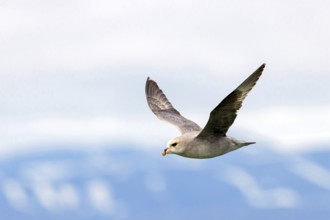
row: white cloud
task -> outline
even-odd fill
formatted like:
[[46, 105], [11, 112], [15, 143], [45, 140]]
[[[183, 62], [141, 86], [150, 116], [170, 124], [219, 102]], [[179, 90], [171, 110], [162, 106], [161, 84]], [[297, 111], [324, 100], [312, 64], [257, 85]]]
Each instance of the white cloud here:
[[109, 214], [112, 215], [115, 213], [116, 209], [116, 203], [113, 196], [113, 192], [109, 184], [106, 182], [102, 180], [92, 180], [87, 184], [86, 189], [88, 196], [90, 202], [93, 207], [105, 214]]
[[22, 185], [17, 181], [13, 179], [4, 179], [2, 183], [2, 187], [4, 194], [6, 197], [8, 201], [12, 206], [14, 208], [18, 211], [20, 211], [27, 212], [30, 207], [29, 202], [30, 202], [27, 194], [26, 191]]
[[77, 191], [73, 184], [66, 182], [67, 178], [72, 175], [71, 169], [65, 161], [56, 162], [52, 161], [44, 161], [40, 162], [36, 161], [25, 164], [24, 168], [21, 169], [21, 174], [25, 182], [29, 184], [29, 188], [31, 188], [35, 195], [38, 201], [41, 206], [49, 211], [55, 212], [59, 212], [68, 209], [74, 209], [78, 207], [80, 202], [80, 199]]
[[70, 167], [70, 166], [67, 165], [65, 161], [59, 161], [55, 162], [51, 161], [46, 161], [40, 162], [36, 161], [38, 162], [33, 162], [26, 164], [24, 168], [22, 168], [21, 173], [25, 180], [32, 183], [36, 183], [38, 184], [40, 183], [51, 184], [55, 182], [60, 181], [68, 177], [72, 174]]
[[[171, 85], [170, 93], [180, 96], [182, 89], [190, 89], [182, 103], [196, 103], [195, 108], [205, 104], [204, 99], [196, 102], [195, 97], [201, 95], [195, 81], [201, 81], [211, 89], [205, 93], [205, 99], [219, 99], [215, 92], [232, 84], [223, 81], [236, 75], [250, 72], [264, 61], [268, 64], [262, 80], [265, 86], [259, 85], [260, 100], [267, 100], [260, 95], [271, 97], [272, 103], [267, 103], [268, 108], [255, 112], [247, 112], [248, 117], [239, 117], [240, 123], [233, 125], [261, 135], [274, 143], [274, 147], [282, 151], [305, 151], [310, 145], [329, 143], [329, 106], [324, 106], [324, 101], [319, 94], [328, 97], [327, 86], [329, 67], [330, 31], [327, 27], [329, 2], [320, 0], [309, 4], [305, 1], [283, 1], [275, 2], [255, 0], [249, 1], [175, 1], [90, 1], [28, 1], [15, 0], [0, 4], [1, 49], [0, 58], [2, 62], [0, 88], [1, 113], [0, 122], [0, 155], [30, 149], [38, 143], [62, 142], [91, 143], [106, 141], [118, 141], [136, 142], [147, 147], [165, 142], [177, 133], [169, 127], [163, 126], [155, 119], [148, 118], [148, 125], [144, 120], [146, 108], [140, 108], [146, 103], [142, 98], [145, 77], [149, 74], [168, 80], [178, 76], [191, 81], [191, 88], [181, 82], [177, 86]], [[276, 106], [294, 100], [302, 100], [302, 106], [282, 107]], [[210, 109], [206, 109], [204, 118], [206, 121]], [[303, 84], [296, 82], [308, 81]]]
[[327, 190], [330, 190], [330, 171], [324, 167], [314, 162], [307, 160], [303, 158], [295, 158], [295, 163], [293, 163], [291, 168], [294, 173], [295, 173], [304, 179], [318, 186]]
[[249, 117], [240, 117], [239, 119], [240, 123], [234, 126], [252, 131], [260, 135], [266, 139], [265, 141], [269, 142], [273, 148], [275, 150], [286, 153], [290, 153], [306, 151], [314, 151], [323, 148], [328, 149], [330, 141], [330, 105], [315, 105], [310, 107], [302, 106], [286, 106], [266, 108], [251, 112], [243, 113]]
[[0, 27], [3, 31], [4, 34], [11, 37], [21, 33], [21, 34], [25, 34], [24, 33], [32, 28], [37, 26], [37, 20], [36, 20], [27, 13], [27, 11], [21, 9], [17, 9], [9, 7], [0, 7]]
[[285, 187], [280, 187], [268, 189], [263, 189], [258, 185], [257, 180], [245, 171], [239, 168], [235, 167], [230, 167], [225, 173], [225, 181], [229, 183], [238, 189], [249, 203], [253, 206], [257, 208], [297, 208], [299, 200], [297, 193], [293, 190], [289, 188]]
[[[156, 128], [159, 122], [158, 120], [148, 123], [148, 126], [144, 126], [144, 121], [142, 118], [133, 121], [125, 119], [106, 117], [97, 117], [95, 118], [83, 119], [61, 118], [48, 118], [36, 120], [20, 122], [15, 124], [2, 124], [3, 131], [1, 135], [3, 138], [0, 144], [3, 146], [0, 151], [0, 155], [4, 156], [19, 151], [23, 152], [25, 151], [38, 150], [40, 144], [55, 143], [73, 143], [83, 145], [77, 147], [94, 147], [95, 144], [106, 143], [110, 142], [135, 143], [140, 145], [145, 148], [149, 148], [155, 144], [160, 140], [167, 137], [163, 132], [159, 132]], [[169, 126], [167, 129], [170, 134], [178, 133]], [[59, 146], [49, 145], [48, 147], [57, 147]], [[31, 145], [27, 150], [26, 145]], [[166, 126], [164, 126], [164, 131], [166, 131]], [[18, 135], [20, 139], [15, 139]]]
[[32, 187], [37, 199], [38, 200], [40, 205], [48, 211], [55, 212], [60, 212], [67, 209], [75, 209], [79, 206], [80, 200], [78, 194], [75, 188], [72, 184], [67, 183], [63, 183], [55, 187], [52, 183], [46, 183], [42, 182], [44, 183], [34, 183]]
[[33, 74], [37, 72], [70, 70], [83, 71], [106, 67], [140, 66], [162, 68], [172, 68], [197, 66], [214, 73], [219, 72], [220, 68], [231, 71], [236, 68], [242, 71], [251, 63], [269, 61], [278, 69], [293, 68], [300, 71], [313, 70], [313, 74], [329, 69], [326, 59], [328, 53], [330, 30], [326, 28], [329, 15], [325, 9], [329, 6], [328, 2], [319, 0], [310, 4], [293, 1], [287, 2], [267, 2], [256, 0], [247, 2], [243, 1], [212, 1], [202, 2], [180, 1], [143, 1], [138, 3], [130, 1], [103, 1], [71, 1], [54, 4], [50, 2], [45, 3], [40, 1], [28, 5], [23, 1], [8, 2], [2, 9], [2, 21], [8, 21], [1, 24], [5, 39], [4, 48], [6, 52], [2, 59], [7, 61], [1, 67], [1, 72], [29, 72]]
[[73, 184], [65, 183], [61, 185], [60, 184], [58, 192], [59, 200], [62, 204], [62, 207], [65, 209], [73, 209], [78, 207], [80, 202], [80, 199], [76, 190]]
[[[165, 145], [169, 138], [179, 135], [178, 131], [172, 126], [152, 117], [145, 123], [146, 118], [117, 118], [106, 116], [101, 117], [81, 118], [69, 118], [65, 117], [53, 118], [42, 118], [35, 120], [29, 120], [11, 123], [3, 123], [0, 125], [1, 133], [1, 146], [0, 155], [4, 156], [19, 151], [38, 149], [39, 144], [56, 143], [73, 143], [87, 147], [92, 147], [96, 144], [120, 142], [123, 143], [134, 143], [141, 146], [142, 151], [161, 144]], [[329, 127], [330, 123], [330, 106], [326, 105], [324, 106], [302, 107], [290, 106], [292, 107], [279, 107], [265, 108], [254, 111], [245, 110], [234, 125], [229, 134], [229, 136], [240, 130], [243, 133], [249, 132], [249, 138], [258, 141], [265, 141], [274, 150], [284, 153], [290, 153], [320, 150], [321, 149], [328, 149], [330, 140], [330, 131]], [[24, 148], [28, 143], [31, 147], [28, 149]], [[201, 117], [193, 117], [201, 121]], [[51, 147], [56, 145], [48, 145]], [[206, 115], [203, 120], [206, 120]], [[13, 137], [20, 137], [19, 139]]]

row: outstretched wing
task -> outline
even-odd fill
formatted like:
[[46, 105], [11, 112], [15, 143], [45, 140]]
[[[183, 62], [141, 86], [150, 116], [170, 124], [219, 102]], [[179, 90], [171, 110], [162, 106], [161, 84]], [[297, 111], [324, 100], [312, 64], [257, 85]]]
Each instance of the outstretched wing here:
[[182, 116], [172, 105], [168, 100], [162, 91], [158, 86], [156, 82], [152, 80], [148, 77], [146, 84], [145, 91], [148, 104], [152, 112], [160, 119], [168, 122], [174, 125], [179, 129], [182, 134], [189, 132], [196, 131], [200, 131], [201, 129], [197, 124], [192, 121], [189, 120]]
[[208, 121], [205, 127], [197, 137], [198, 138], [204, 138], [210, 135], [226, 135], [229, 128], [233, 123], [237, 115], [237, 111], [241, 108], [243, 100], [244, 100], [248, 93], [254, 86], [261, 75], [266, 64], [263, 64], [253, 73], [240, 85], [224, 99], [222, 101], [211, 113]]

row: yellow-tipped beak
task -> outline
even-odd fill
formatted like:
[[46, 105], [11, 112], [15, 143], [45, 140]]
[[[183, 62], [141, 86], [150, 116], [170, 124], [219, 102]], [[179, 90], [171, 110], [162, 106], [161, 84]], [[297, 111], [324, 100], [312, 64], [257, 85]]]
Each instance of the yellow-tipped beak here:
[[162, 156], [166, 156], [167, 152], [167, 149], [169, 148], [164, 149], [164, 151], [162, 152]]

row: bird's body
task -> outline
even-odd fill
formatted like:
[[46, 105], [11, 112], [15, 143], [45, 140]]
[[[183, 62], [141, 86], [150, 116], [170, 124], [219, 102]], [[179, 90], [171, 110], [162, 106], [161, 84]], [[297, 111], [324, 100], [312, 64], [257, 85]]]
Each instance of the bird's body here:
[[194, 132], [190, 132], [182, 135], [174, 139], [170, 140], [170, 143], [175, 142], [179, 142], [185, 145], [184, 151], [176, 153], [184, 157], [192, 158], [205, 159], [220, 156], [234, 150], [247, 145], [253, 144], [256, 142], [250, 142], [240, 141], [231, 137], [225, 136], [218, 137], [214, 136], [207, 139], [202, 139], [196, 138], [200, 132], [196, 131]]
[[149, 107], [158, 118], [166, 121], [178, 127], [182, 135], [172, 139], [168, 143], [167, 147], [163, 153], [163, 157], [167, 154], [176, 154], [185, 157], [203, 159], [216, 157], [248, 145], [256, 143], [254, 142], [246, 142], [237, 140], [226, 135], [229, 128], [233, 123], [241, 106], [244, 99], [256, 83], [260, 76], [265, 66], [264, 63], [253, 73], [238, 87], [231, 93], [210, 113], [210, 117], [204, 129], [201, 129], [197, 124], [182, 116], [172, 105], [158, 86], [156, 82], [148, 78], [146, 85], [146, 95]]

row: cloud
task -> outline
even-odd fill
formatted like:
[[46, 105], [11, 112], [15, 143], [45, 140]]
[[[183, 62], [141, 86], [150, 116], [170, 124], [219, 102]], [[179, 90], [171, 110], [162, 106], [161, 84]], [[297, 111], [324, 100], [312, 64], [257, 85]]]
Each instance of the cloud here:
[[297, 207], [299, 202], [299, 198], [296, 192], [290, 188], [284, 187], [280, 187], [268, 189], [262, 189], [258, 184], [255, 178], [254, 178], [249, 174], [245, 171], [240, 168], [236, 167], [231, 167], [226, 171], [224, 179], [227, 182], [238, 189], [249, 203], [253, 206], [257, 208], [267, 209], [270, 208], [285, 208], [289, 209]]
[[[126, 118], [106, 116], [97, 116], [99, 117], [81, 118], [58, 117], [50, 118], [44, 118], [6, 123], [1, 123], [0, 129], [4, 131], [0, 134], [1, 140], [0, 144], [3, 146], [0, 151], [0, 155], [4, 156], [20, 150], [24, 150], [27, 144], [32, 146], [27, 150], [32, 150], [34, 145], [37, 148], [39, 144], [56, 143], [73, 143], [87, 147], [94, 147], [94, 144], [113, 143], [134, 143], [141, 146], [142, 150], [148, 149], [161, 143], [166, 144], [168, 139], [179, 134], [177, 130], [172, 126], [152, 117], [148, 121], [148, 125], [146, 125], [144, 116], [137, 118]], [[330, 107], [326, 105], [324, 106], [302, 107], [288, 107], [284, 106], [280, 107], [264, 108], [254, 111], [247, 110], [243, 112], [229, 133], [229, 135], [233, 135], [238, 132], [243, 134], [248, 132], [250, 140], [265, 141], [274, 150], [284, 153], [292, 153], [314, 151], [328, 148], [329, 139], [330, 135], [328, 126], [330, 123]], [[200, 121], [206, 121], [206, 115], [203, 120], [199, 115], [191, 117]], [[21, 137], [18, 139], [13, 137]]]
[[2, 181], [2, 190], [10, 205], [13, 207], [18, 211], [24, 212], [28, 211], [30, 207], [29, 203], [29, 199], [25, 189], [24, 188], [19, 182], [13, 179], [8, 178], [3, 180]]
[[328, 40], [330, 33], [326, 27], [329, 16], [325, 9], [329, 6], [328, 2], [319, 0], [313, 4], [299, 3], [299, 8], [296, 1], [284, 2], [266, 2], [255, 0], [248, 3], [241, 1], [212, 1], [202, 2], [180, 1], [180, 3], [173, 1], [144, 1], [137, 3], [129, 1], [71, 1], [54, 4], [49, 2], [45, 3], [38, 1], [28, 4], [23, 1], [15, 1], [2, 7], [2, 18], [1, 29], [4, 30], [5, 42], [2, 49], [7, 52], [0, 58], [5, 61], [1, 67], [1, 72], [18, 73], [22, 74], [40, 72], [57, 72], [94, 70], [105, 67], [121, 67], [126, 66], [139, 67], [172, 68], [197, 66], [214, 74], [222, 69], [232, 71], [234, 67], [241, 72], [251, 63], [268, 61], [279, 69], [293, 68], [300, 71], [313, 70], [313, 74], [329, 68], [326, 61], [329, 45]]
[[54, 212], [58, 212], [62, 211], [66, 209], [75, 209], [79, 206], [80, 200], [78, 194], [75, 188], [72, 184], [66, 183], [60, 185], [56, 187], [49, 183], [34, 183], [33, 188], [34, 194], [35, 194], [40, 205], [48, 211]]
[[103, 213], [112, 215], [115, 213], [116, 207], [116, 203], [113, 197], [113, 192], [108, 183], [102, 180], [93, 180], [88, 183], [86, 187], [86, 192], [87, 190], [89, 200], [92, 206]]
[[[79, 145], [79, 148], [84, 147], [94, 147], [94, 144], [101, 144], [110, 142], [135, 143], [148, 148], [157, 143], [158, 143], [158, 140], [166, 136], [158, 132], [154, 127], [157, 127], [158, 121], [150, 122], [149, 126], [143, 126], [143, 119], [138, 119], [134, 121], [127, 120], [110, 117], [98, 117], [94, 118], [84, 119], [60, 118], [48, 118], [36, 120], [20, 122], [15, 124], [7, 125], [2, 134], [4, 138], [1, 143], [3, 147], [0, 151], [0, 155], [4, 156], [18, 151], [25, 152], [23, 151], [38, 150], [39, 144], [44, 144], [50, 147], [56, 147], [53, 145], [47, 145], [47, 143], [74, 143]], [[169, 129], [169, 134], [175, 133], [175, 130]], [[19, 135], [20, 139], [14, 139], [14, 137]], [[27, 145], [31, 145], [28, 149], [24, 147]]]
[[330, 190], [330, 171], [324, 167], [312, 161], [302, 158], [296, 158], [295, 161], [296, 162], [292, 164], [291, 170], [302, 178], [318, 186], [327, 190]]
[[80, 202], [80, 196], [79, 196], [75, 186], [67, 181], [67, 178], [72, 175], [71, 170], [66, 161], [57, 162], [51, 161], [45, 161], [41, 162], [32, 162], [25, 164], [24, 168], [22, 168], [21, 173], [23, 179], [25, 183], [34, 194], [36, 197], [39, 204], [45, 209], [52, 212], [60, 212], [67, 209], [75, 209], [79, 206]]
[[61, 160], [63, 161], [38, 161], [25, 164], [24, 168], [21, 171], [22, 176], [25, 180], [30, 182], [33, 183], [52, 183], [63, 180], [64, 179], [72, 175], [72, 171], [71, 171], [70, 167], [65, 160]]
[[[168, 138], [177, 135], [175, 131], [150, 118], [144, 127], [147, 109], [143, 95], [144, 79], [150, 74], [164, 81], [164, 85], [171, 97], [179, 97], [173, 102], [186, 107], [183, 112], [198, 114], [194, 109], [202, 109], [204, 113], [201, 122], [205, 123], [210, 110], [225, 96], [218, 97], [220, 88], [229, 92], [234, 88], [231, 83], [237, 75], [252, 71], [263, 62], [268, 63], [265, 73], [258, 85], [259, 90], [250, 101], [254, 106], [261, 106], [260, 111], [246, 112], [247, 117], [239, 117], [240, 122], [233, 125], [253, 132], [276, 144], [276, 149], [293, 152], [307, 149], [310, 144], [321, 144], [329, 142], [329, 130], [326, 126], [329, 116], [329, 106], [323, 106], [330, 93], [327, 85], [329, 69], [330, 31], [327, 27], [329, 2], [318, 0], [309, 5], [306, 1], [275, 2], [254, 0], [250, 1], [220, 1], [209, 0], [205, 2], [178, 1], [143, 1], [138, 3], [130, 1], [80, 1], [74, 0], [53, 2], [16, 0], [2, 3], [0, 7], [1, 49], [1, 64], [0, 97], [1, 104], [0, 117], [0, 155], [22, 150], [23, 146], [62, 141], [81, 143], [95, 143], [99, 141], [130, 141], [146, 146], [166, 142]], [[176, 78], [181, 78], [177, 85], [172, 82]]]
[[330, 132], [329, 128], [330, 122], [330, 105], [315, 105], [310, 107], [302, 106], [274, 106], [270, 108], [263, 108], [259, 110], [251, 111], [245, 113], [249, 117], [240, 117], [239, 119], [240, 123], [234, 126], [248, 130], [249, 130], [264, 137], [265, 141], [270, 143], [273, 149], [285, 153], [289, 153], [314, 151], [320, 149], [328, 149], [330, 140]]

